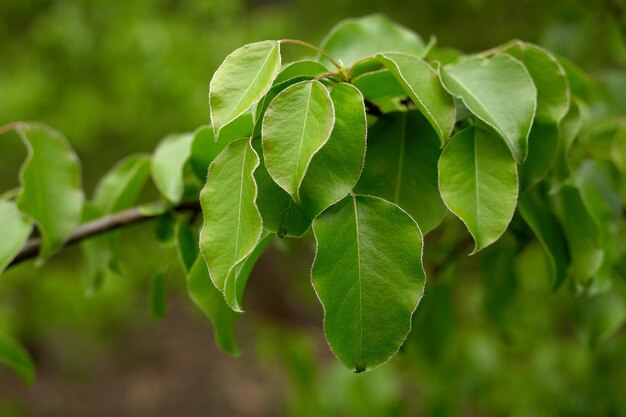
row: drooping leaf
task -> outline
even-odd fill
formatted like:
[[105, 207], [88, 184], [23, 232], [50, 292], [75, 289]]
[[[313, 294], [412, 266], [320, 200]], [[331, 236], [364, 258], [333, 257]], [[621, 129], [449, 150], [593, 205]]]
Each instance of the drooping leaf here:
[[449, 209], [465, 223], [476, 243], [473, 253], [477, 252], [494, 242], [503, 234], [512, 218], [517, 204], [518, 186], [516, 165], [508, 149], [496, 134], [483, 125], [477, 125], [461, 131], [454, 135], [442, 153], [439, 163], [439, 187], [443, 200]]
[[304, 76], [314, 78], [330, 71], [322, 64], [316, 61], [308, 60], [302, 60], [293, 62], [292, 62], [284, 66], [274, 81], [274, 85], [276, 85], [293, 78]]
[[475, 56], [461, 60], [449, 66], [441, 67], [440, 74], [443, 85], [453, 96], [460, 98], [471, 112], [494, 129], [504, 140], [518, 163], [524, 161], [527, 151], [527, 141], [535, 113], [537, 97], [536, 89], [528, 72], [522, 64], [507, 54], [500, 54], [488, 59]]
[[99, 182], [95, 189], [93, 198], [94, 204], [106, 213], [111, 213], [130, 208], [135, 202], [150, 175], [150, 156], [142, 154], [135, 154], [127, 157], [120, 161], [111, 168]]
[[519, 204], [519, 211], [522, 217], [534, 233], [543, 248], [546, 258], [551, 280], [552, 288], [557, 289], [566, 278], [569, 259], [565, 238], [557, 220], [551, 212], [548, 206], [537, 190], [528, 190], [520, 195]]
[[[117, 233], [113, 232], [109, 232], [85, 240], [80, 243], [81, 250], [83, 253], [85, 265], [86, 285], [86, 291], [87, 295], [93, 295], [101, 288], [105, 280], [106, 274], [113, 262], [114, 258], [114, 252], [117, 242]], [[93, 204], [86, 202], [83, 207], [82, 222], [85, 223], [102, 217], [106, 214], [101, 208]]]
[[74, 228], [80, 223], [84, 196], [81, 187], [81, 171], [80, 164], [76, 155], [65, 138], [58, 132], [40, 124], [20, 124], [17, 129], [28, 151], [28, 155], [21, 169], [21, 191], [17, 201], [18, 208], [34, 220], [41, 234], [42, 242], [38, 262], [42, 262], [61, 248]]
[[246, 45], [236, 50], [228, 56], [216, 71], [210, 83], [209, 100], [212, 125], [217, 139], [221, 129], [246, 111], [266, 94], [280, 70], [281, 60], [279, 43], [275, 41], [263, 41]]
[[270, 104], [263, 119], [262, 142], [265, 164], [269, 173], [277, 184], [291, 195], [296, 202], [300, 203], [300, 187], [313, 156], [322, 148], [330, 136], [334, 122], [334, 110], [332, 101], [326, 88], [319, 81], [296, 83], [278, 94]]
[[364, 17], [344, 20], [336, 25], [325, 38], [320, 47], [333, 58], [339, 60], [346, 66], [350, 66], [360, 58], [382, 52], [398, 52], [421, 56], [425, 49], [424, 41], [414, 32], [396, 23], [381, 15], [372, 15]]
[[35, 379], [35, 366], [33, 361], [29, 354], [19, 342], [4, 332], [0, 332], [0, 362], [3, 363], [13, 370], [17, 375], [23, 379], [26, 384], [32, 385]]
[[559, 150], [559, 130], [557, 126], [553, 124], [547, 124], [535, 122], [530, 132], [528, 144], [528, 155], [520, 169], [520, 187], [522, 191], [530, 188], [545, 177], [555, 163]]
[[376, 71], [368, 72], [354, 78], [351, 83], [360, 90], [364, 97], [368, 100], [373, 101], [398, 97], [406, 96], [407, 94], [401, 84], [396, 79], [394, 75], [387, 69], [382, 69]]
[[425, 235], [440, 223], [445, 214], [446, 210], [439, 193], [437, 164], [440, 156], [439, 137], [426, 119], [417, 111], [402, 113], [398, 112], [386, 114], [380, 117], [368, 132], [368, 149], [364, 169], [356, 189], [358, 193], [381, 197], [398, 205], [409, 213], [418, 224]]
[[375, 197], [350, 195], [330, 208], [314, 221], [313, 228], [317, 243], [317, 250], [312, 272], [312, 280], [318, 296], [324, 307], [324, 326], [326, 337], [333, 351], [346, 366], [356, 372], [369, 370], [388, 360], [400, 348], [410, 329], [412, 314], [421, 298], [425, 281], [425, 276], [421, 261], [422, 251], [422, 236], [416, 223], [403, 211], [394, 204]]
[[153, 278], [150, 283], [149, 295], [150, 305], [150, 309], [152, 317], [159, 320], [165, 318], [167, 311], [166, 275], [165, 272], [158, 272]]
[[227, 303], [234, 311], [243, 312], [243, 297], [245, 288], [251, 273], [257, 261], [270, 242], [273, 236], [270, 232], [265, 231], [253, 251], [245, 258], [236, 265], [230, 272], [225, 285], [224, 296]]
[[189, 272], [193, 264], [199, 253], [198, 242], [196, 235], [190, 226], [185, 221], [178, 221], [176, 232], [177, 238], [177, 251], [178, 257], [185, 271]]
[[218, 140], [216, 142], [211, 126], [201, 126], [194, 131], [193, 135], [194, 137], [191, 146], [191, 151], [190, 162], [193, 169], [199, 179], [205, 181], [209, 165], [229, 143], [235, 140], [251, 136], [254, 125], [253, 115], [249, 113], [245, 113], [224, 127], [220, 132]]
[[596, 223], [582, 200], [579, 190], [574, 185], [564, 184], [552, 198], [553, 207], [565, 234], [571, 258], [571, 262], [569, 266], [569, 273], [578, 285], [587, 285], [591, 279], [598, 271], [604, 258], [604, 252], [600, 244], [600, 232]]
[[257, 189], [253, 174], [259, 163], [259, 159], [247, 138], [231, 142], [209, 168], [207, 183], [201, 193], [200, 198], [204, 221], [200, 239], [200, 249], [207, 263], [211, 278], [216, 287], [223, 292], [231, 269], [248, 256], [254, 249], [261, 236], [262, 230], [261, 217], [255, 203]]
[[233, 355], [238, 356], [240, 352], [237, 344], [235, 332], [235, 325], [240, 313], [235, 312], [226, 304], [223, 294], [216, 288], [211, 280], [206, 264], [202, 256], [198, 256], [191, 269], [188, 276], [188, 290], [190, 297], [193, 301], [213, 323], [216, 343], [220, 349]]
[[0, 201], [0, 228], [2, 235], [0, 242], [0, 274], [7, 267], [19, 252], [30, 235], [32, 230], [32, 222], [18, 210], [15, 203], [11, 201]]
[[378, 54], [377, 57], [394, 76], [403, 87], [406, 93], [421, 112], [427, 118], [439, 136], [442, 146], [450, 138], [456, 119], [456, 110], [452, 97], [445, 91], [440, 82], [437, 74], [430, 65], [421, 59], [413, 56], [401, 54], [387, 54]]
[[160, 142], [155, 151], [152, 160], [152, 176], [154, 183], [157, 188], [166, 199], [173, 203], [177, 203], [182, 199], [184, 190], [184, 168], [191, 155], [192, 150], [191, 146], [194, 139], [194, 134], [190, 133], [183, 133], [181, 134], [172, 134], [168, 135]]
[[555, 57], [545, 49], [536, 45], [519, 41], [515, 41], [505, 46], [502, 50], [522, 62], [529, 72], [537, 90], [537, 99], [536, 120], [549, 124], [558, 124], [563, 118], [569, 109], [570, 99], [568, 80], [564, 69]]
[[335, 109], [335, 123], [329, 139], [324, 146], [313, 158], [300, 188], [301, 204], [295, 203], [286, 191], [279, 187], [272, 179], [262, 163], [254, 174], [259, 188], [257, 203], [263, 219], [264, 227], [280, 236], [300, 236], [309, 228], [314, 217], [331, 205], [344, 198], [357, 182], [363, 166], [366, 142], [366, 118], [363, 97], [355, 87], [342, 82], [332, 89], [331, 96]]
[[590, 346], [594, 348], [614, 335], [623, 325], [626, 320], [626, 306], [621, 294], [614, 292], [608, 292], [608, 293], [592, 296], [575, 303], [574, 317], [578, 333], [583, 340]]

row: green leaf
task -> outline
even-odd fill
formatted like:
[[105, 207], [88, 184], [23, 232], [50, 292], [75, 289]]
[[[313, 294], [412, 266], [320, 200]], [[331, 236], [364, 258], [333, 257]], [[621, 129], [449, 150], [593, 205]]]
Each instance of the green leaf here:
[[314, 78], [318, 76], [329, 72], [327, 68], [322, 64], [316, 61], [308, 60], [302, 60], [289, 63], [284, 66], [274, 81], [274, 86], [288, 80], [298, 77], [307, 77]]
[[245, 258], [236, 265], [229, 273], [224, 292], [224, 296], [227, 303], [234, 311], [243, 312], [243, 299], [244, 291], [251, 273], [257, 261], [270, 242], [273, 236], [270, 232], [265, 231], [253, 251]]
[[33, 384], [35, 377], [35, 366], [32, 359], [28, 353], [17, 340], [3, 332], [0, 332], [0, 361], [13, 370], [17, 375], [21, 377], [26, 384], [31, 385]]
[[253, 115], [249, 113], [245, 113], [230, 123], [221, 130], [218, 140], [216, 142], [211, 126], [200, 126], [193, 134], [194, 137], [191, 146], [191, 151], [190, 162], [192, 167], [198, 178], [204, 182], [206, 179], [207, 171], [210, 164], [221, 152], [229, 143], [237, 139], [251, 136], [254, 125]]
[[561, 187], [552, 199], [555, 212], [560, 222], [565, 234], [571, 258], [569, 273], [576, 283], [584, 286], [588, 284], [593, 276], [597, 273], [601, 266], [604, 258], [604, 252], [600, 245], [600, 232], [597, 225], [583, 201], [579, 190], [575, 186], [567, 184]]
[[166, 316], [167, 310], [166, 278], [165, 273], [160, 272], [155, 275], [150, 284], [150, 310], [153, 318], [158, 319], [162, 319]]
[[574, 318], [578, 333], [587, 344], [594, 348], [614, 335], [623, 325], [626, 318], [626, 306], [621, 294], [614, 292], [592, 296], [575, 303]]
[[81, 170], [79, 160], [67, 141], [60, 133], [42, 125], [36, 124], [20, 124], [17, 129], [28, 151], [27, 157], [21, 169], [21, 192], [17, 200], [18, 208], [34, 220], [41, 234], [42, 243], [38, 259], [39, 264], [58, 251], [63, 245], [75, 227], [80, 223], [84, 196], [81, 187]]
[[424, 52], [425, 46], [423, 40], [414, 32], [396, 23], [381, 15], [372, 15], [359, 18], [347, 19], [339, 23], [331, 30], [322, 43], [321, 49], [334, 58], [339, 60], [346, 66], [350, 66], [360, 58], [382, 52], [400, 52], [419, 56]]
[[265, 164], [269, 173], [277, 184], [291, 195], [296, 202], [300, 203], [300, 187], [313, 156], [319, 151], [329, 138], [334, 124], [334, 110], [332, 101], [326, 88], [318, 81], [309, 82], [305, 81], [292, 85], [276, 96], [269, 106], [263, 119], [262, 142]]
[[380, 54], [376, 56], [396, 78], [416, 106], [429, 121], [437, 133], [443, 146], [450, 137], [456, 120], [456, 109], [452, 98], [443, 88], [436, 73], [429, 64], [417, 57], [400, 54]]
[[200, 249], [207, 263], [211, 278], [218, 289], [224, 292], [231, 271], [254, 250], [262, 234], [261, 217], [255, 203], [257, 188], [253, 174], [259, 163], [259, 159], [247, 138], [231, 142], [209, 168], [207, 183], [199, 196], [204, 219], [204, 223], [200, 236]]
[[[366, 118], [363, 98], [358, 89], [349, 84], [341, 83], [333, 88], [330, 95], [335, 107], [335, 123], [329, 139], [324, 146], [313, 158], [300, 188], [301, 204], [299, 205], [281, 188], [274, 182], [265, 168], [263, 162], [255, 172], [255, 176], [259, 189], [257, 204], [263, 218], [264, 227], [281, 237], [286, 236], [296, 237], [302, 235], [310, 226], [314, 218], [328, 207], [345, 197], [356, 183], [362, 170], [366, 143]], [[260, 146], [255, 141], [254, 146], [261, 152]]]
[[626, 171], [626, 123], [622, 123], [618, 128], [612, 140], [611, 145], [611, 158], [613, 162], [623, 176]]
[[166, 199], [173, 203], [177, 203], [182, 199], [184, 191], [184, 174], [183, 170], [191, 155], [191, 146], [194, 139], [194, 134], [188, 133], [181, 134], [171, 134], [166, 136], [158, 145], [153, 155], [152, 168], [152, 177], [157, 188]]
[[368, 149], [364, 169], [356, 189], [358, 193], [378, 196], [395, 203], [408, 212], [419, 225], [422, 233], [426, 234], [440, 223], [445, 215], [446, 210], [439, 193], [437, 180], [438, 176], [437, 165], [440, 156], [439, 137], [424, 117], [417, 111], [396, 112], [382, 115], [368, 131]]
[[454, 96], [461, 99], [471, 112], [494, 129], [505, 140], [515, 159], [519, 163], [525, 160], [527, 149], [527, 141], [535, 113], [537, 98], [537, 92], [529, 73], [521, 63], [510, 56], [505, 54], [500, 54], [488, 59], [475, 56], [461, 60], [454, 64], [440, 68], [440, 74], [441, 80], [445, 88]]
[[528, 155], [520, 170], [520, 186], [522, 191], [531, 187], [546, 177], [556, 160], [559, 150], [559, 130], [557, 126], [553, 124], [547, 124], [535, 122], [530, 132], [528, 144]]
[[324, 307], [324, 328], [327, 339], [334, 353], [348, 368], [358, 372], [369, 370], [383, 363], [396, 353], [406, 338], [411, 326], [411, 317], [422, 296], [425, 282], [425, 275], [422, 265], [422, 237], [418, 226], [407, 214], [394, 204], [375, 197], [351, 195], [327, 210], [313, 222], [313, 228], [317, 243], [317, 251], [312, 270], [312, 281], [319, 298]]
[[213, 323], [216, 342], [219, 348], [226, 352], [238, 356], [240, 353], [235, 334], [235, 326], [240, 314], [232, 310], [226, 303], [223, 295], [214, 285], [211, 279], [205, 262], [202, 256], [198, 256], [188, 275], [188, 290], [190, 297], [193, 301]]
[[352, 79], [351, 83], [360, 90], [364, 97], [370, 101], [400, 97], [407, 95], [404, 89], [389, 70], [384, 69], [374, 71], [365, 73]]
[[566, 278], [569, 259], [565, 238], [557, 220], [550, 210], [540, 193], [533, 189], [521, 194], [519, 201], [519, 211], [522, 217], [534, 233], [543, 248], [549, 270], [551, 280], [552, 288], [557, 289]]
[[518, 186], [516, 165], [504, 143], [489, 129], [477, 124], [454, 135], [442, 153], [439, 163], [439, 187], [443, 200], [449, 209], [463, 221], [472, 235], [476, 244], [473, 253], [477, 252], [494, 242], [503, 234], [512, 218], [517, 204]]
[[[94, 294], [101, 288], [104, 283], [107, 272], [111, 266], [114, 258], [113, 252], [117, 242], [117, 233], [113, 232], [109, 232], [85, 240], [80, 243], [81, 250], [83, 253], [85, 265], [86, 287], [86, 293], [90, 296]], [[87, 201], [83, 207], [82, 219], [83, 223], [98, 219], [104, 216], [105, 212], [99, 207]]]
[[281, 63], [280, 46], [277, 41], [263, 41], [246, 45], [238, 49], [229, 55], [216, 71], [210, 83], [209, 99], [211, 119], [216, 138], [218, 138], [220, 130], [226, 125], [248, 110], [266, 94], [280, 70]]
[[17, 208], [15, 203], [11, 201], [0, 201], [0, 229], [2, 232], [2, 239], [0, 239], [0, 274], [7, 267], [19, 252], [30, 235], [32, 230], [32, 222], [21, 213]]
[[530, 74], [537, 91], [537, 98], [536, 119], [541, 122], [552, 124], [558, 124], [568, 112], [570, 101], [569, 85], [565, 71], [559, 62], [550, 52], [536, 45], [519, 41], [515, 41], [504, 47], [503, 51], [522, 62]]
[[189, 272], [199, 252], [198, 243], [198, 239], [189, 225], [183, 221], [179, 221], [176, 228], [177, 242], [177, 253], [182, 266], [186, 272]]
[[95, 204], [106, 213], [111, 213], [123, 210], [129, 208], [134, 204], [150, 175], [150, 156], [143, 154], [135, 154], [127, 157], [115, 164], [105, 175], [96, 186], [94, 193], [93, 200]]

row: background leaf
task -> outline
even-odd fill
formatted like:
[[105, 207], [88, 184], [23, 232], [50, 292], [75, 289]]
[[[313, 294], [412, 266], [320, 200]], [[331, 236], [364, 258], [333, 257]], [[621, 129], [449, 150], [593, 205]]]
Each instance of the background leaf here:
[[21, 345], [18, 341], [4, 332], [0, 332], [0, 361], [12, 369], [18, 375], [23, 379], [26, 384], [31, 385], [33, 384], [35, 377], [35, 366], [29, 354]]
[[423, 40], [414, 32], [396, 23], [381, 15], [371, 15], [364, 17], [344, 20], [336, 25], [329, 33], [322, 43], [321, 48], [335, 59], [341, 60], [348, 67], [360, 58], [382, 52], [401, 52], [420, 56], [425, 47]]
[[95, 204], [106, 213], [111, 213], [123, 210], [131, 207], [136, 201], [141, 191], [150, 175], [150, 159], [149, 155], [141, 154], [134, 154], [123, 159], [114, 165], [102, 178], [96, 186], [94, 193], [93, 200]]
[[368, 133], [368, 150], [363, 172], [355, 190], [362, 194], [378, 196], [397, 204], [409, 213], [418, 224], [425, 235], [440, 223], [445, 215], [446, 210], [439, 193], [437, 180], [438, 176], [437, 165], [440, 156], [439, 137], [426, 119], [418, 111], [389, 113], [379, 117]]

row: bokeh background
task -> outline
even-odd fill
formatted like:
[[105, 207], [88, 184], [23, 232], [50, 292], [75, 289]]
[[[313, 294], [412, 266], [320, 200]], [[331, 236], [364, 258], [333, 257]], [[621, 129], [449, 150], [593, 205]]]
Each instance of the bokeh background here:
[[[234, 360], [214, 347], [211, 325], [186, 297], [184, 274], [174, 266], [167, 275], [168, 313], [162, 321], [152, 318], [148, 303], [149, 281], [172, 256], [172, 249], [154, 240], [152, 223], [125, 230], [122, 236], [121, 274], [109, 276], [103, 289], [91, 297], [85, 294], [84, 268], [78, 248], [70, 248], [40, 270], [26, 263], [0, 276], [0, 328], [19, 338], [37, 361], [37, 383], [30, 389], [5, 368], [0, 368], [0, 416], [409, 416], [471, 416], [626, 415], [626, 332], [620, 332], [594, 350], [581, 341], [572, 325], [575, 308], [566, 290], [553, 294], [535, 273], [532, 252], [511, 265], [486, 255], [488, 262], [502, 262], [502, 274], [485, 276], [479, 263], [468, 259], [431, 277], [408, 342], [394, 359], [372, 372], [357, 376], [344, 369], [330, 352], [323, 338], [321, 308], [310, 285], [308, 271], [313, 257], [309, 242], [278, 241], [261, 259], [248, 286], [247, 311], [238, 327], [244, 356]], [[211, 75], [226, 54], [245, 43], [265, 39], [296, 38], [317, 44], [339, 19], [381, 12], [440, 44], [469, 52], [487, 49], [516, 37], [541, 44], [569, 58], [609, 86], [617, 103], [626, 109], [626, 23], [621, 0], [295, 0], [0, 0], [0, 125], [17, 120], [39, 120], [65, 133], [83, 161], [83, 181], [88, 197], [99, 178], [119, 159], [133, 152], [150, 152], [166, 133], [192, 130], [208, 121], [207, 91]], [[0, 142], [0, 192], [14, 188], [24, 152], [17, 140], [5, 134]], [[465, 233], [459, 225], [451, 233]]]

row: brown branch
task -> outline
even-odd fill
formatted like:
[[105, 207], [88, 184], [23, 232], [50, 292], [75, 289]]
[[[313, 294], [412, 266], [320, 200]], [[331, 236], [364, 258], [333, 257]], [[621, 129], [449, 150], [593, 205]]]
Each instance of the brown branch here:
[[[122, 227], [143, 222], [158, 217], [161, 213], [148, 213], [137, 206], [129, 209], [108, 215], [99, 219], [83, 224], [73, 231], [67, 241], [65, 247], [81, 241], [84, 239], [118, 229]], [[20, 251], [7, 267], [7, 269], [20, 263], [36, 257], [41, 246], [41, 237], [36, 237], [28, 240]], [[183, 202], [179, 205], [171, 208], [171, 210], [178, 211], [199, 211], [200, 206], [198, 201]], [[164, 210], [166, 207], [165, 203], [162, 202]]]

